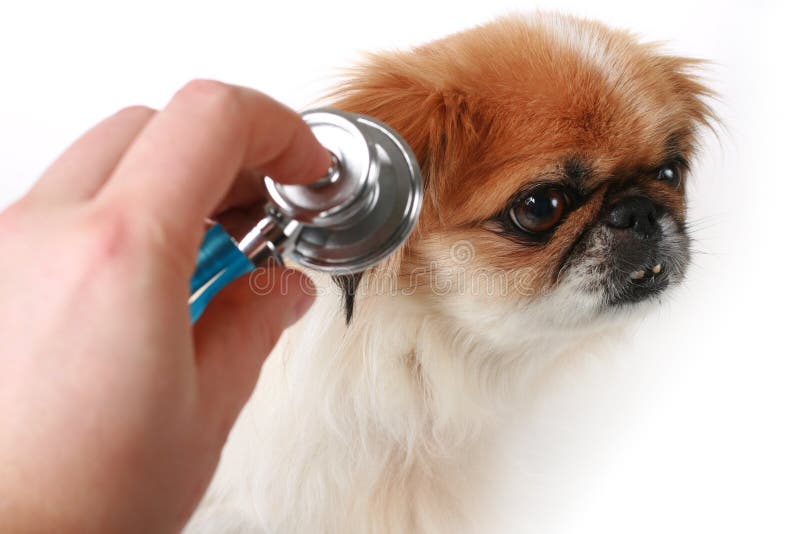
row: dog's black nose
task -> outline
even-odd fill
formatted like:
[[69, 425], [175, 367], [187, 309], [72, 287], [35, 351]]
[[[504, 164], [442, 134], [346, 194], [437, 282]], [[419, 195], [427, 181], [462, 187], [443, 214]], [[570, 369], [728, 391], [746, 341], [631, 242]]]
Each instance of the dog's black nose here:
[[632, 229], [635, 235], [639, 236], [646, 239], [656, 234], [658, 230], [656, 218], [657, 216], [656, 207], [654, 203], [646, 197], [638, 196], [633, 196], [622, 199], [612, 207], [605, 221], [608, 226], [619, 229]]

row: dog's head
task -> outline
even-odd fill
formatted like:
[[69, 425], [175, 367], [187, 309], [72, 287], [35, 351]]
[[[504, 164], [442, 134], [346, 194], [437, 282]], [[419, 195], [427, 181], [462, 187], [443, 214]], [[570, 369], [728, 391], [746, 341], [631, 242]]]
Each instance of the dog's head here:
[[504, 18], [407, 52], [373, 56], [344, 86], [333, 104], [342, 109], [374, 116], [396, 129], [416, 152], [425, 178], [426, 196], [418, 228], [393, 267], [403, 286], [434, 296], [443, 309], [477, 327], [491, 321], [525, 328], [538, 321], [552, 328], [581, 326], [653, 299], [682, 279], [690, 256], [686, 224], [685, 178], [695, 149], [698, 128], [709, 123], [713, 114], [705, 102], [709, 92], [692, 73], [698, 61], [662, 54], [656, 46], [638, 43], [632, 36], [589, 21], [554, 15]]

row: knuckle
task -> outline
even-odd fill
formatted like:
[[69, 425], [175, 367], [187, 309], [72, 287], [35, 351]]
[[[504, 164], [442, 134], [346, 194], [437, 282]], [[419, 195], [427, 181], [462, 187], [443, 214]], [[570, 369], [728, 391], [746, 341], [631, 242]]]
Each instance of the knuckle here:
[[145, 211], [133, 214], [113, 206], [103, 206], [93, 211], [89, 218], [89, 234], [96, 255], [109, 259], [114, 258], [121, 258], [128, 261], [135, 257], [140, 260], [146, 257], [156, 257], [160, 259], [169, 259], [173, 249], [170, 244], [176, 241], [169, 239], [168, 230], [158, 218], [150, 215]]
[[223, 82], [217, 80], [202, 78], [198, 78], [190, 81], [184, 85], [180, 92], [187, 94], [214, 95], [224, 94], [229, 90], [229, 86]]
[[93, 259], [102, 261], [127, 255], [136, 239], [137, 232], [134, 223], [122, 210], [110, 209], [103, 207], [92, 211], [89, 215], [88, 220], [89, 230], [84, 234], [88, 241], [87, 245], [90, 250]]
[[124, 108], [117, 112], [117, 116], [124, 119], [140, 121], [138, 120], [149, 120], [156, 112], [155, 110], [143, 105], [132, 105]]
[[247, 120], [244, 105], [241, 100], [239, 90], [235, 87], [215, 80], [203, 79], [197, 79], [189, 82], [176, 94], [175, 100], [184, 101], [198, 113], [203, 114], [210, 124], [214, 124], [218, 131], [227, 131], [232, 136], [237, 139], [244, 133]]
[[214, 111], [238, 111], [239, 105], [239, 100], [237, 90], [232, 86], [215, 80], [201, 79], [197, 79], [189, 82], [178, 92], [175, 99], [184, 99], [194, 101], [201, 101]]

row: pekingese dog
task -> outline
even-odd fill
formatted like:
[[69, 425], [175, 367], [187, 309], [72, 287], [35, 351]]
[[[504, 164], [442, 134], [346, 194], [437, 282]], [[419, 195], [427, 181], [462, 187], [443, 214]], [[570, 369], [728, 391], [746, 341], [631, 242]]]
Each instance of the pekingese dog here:
[[665, 55], [659, 48], [596, 22], [552, 14], [506, 17], [408, 51], [372, 56], [336, 91], [331, 107], [373, 116], [392, 126], [406, 139], [418, 157], [425, 181], [425, 200], [418, 226], [404, 247], [384, 263], [360, 276], [331, 279], [314, 275], [321, 294], [311, 312], [285, 336], [266, 364], [258, 389], [230, 436], [217, 476], [189, 527], [190, 532], [360, 533], [465, 532], [474, 527], [473, 518], [487, 502], [481, 482], [491, 468], [497, 429], [512, 422], [515, 410], [525, 410], [524, 393], [547, 365], [565, 353], [583, 350], [599, 334], [637, 317], [684, 277], [690, 257], [686, 218], [686, 178], [701, 128], [714, 120], [707, 101], [710, 93], [697, 77], [698, 60]]

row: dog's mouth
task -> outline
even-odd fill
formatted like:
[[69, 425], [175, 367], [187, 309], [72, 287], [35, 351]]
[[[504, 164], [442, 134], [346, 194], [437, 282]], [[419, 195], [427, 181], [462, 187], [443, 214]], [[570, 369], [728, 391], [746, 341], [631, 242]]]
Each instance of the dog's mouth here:
[[611, 282], [608, 294], [608, 304], [614, 306], [637, 303], [654, 297], [662, 292], [670, 285], [669, 266], [666, 261], [662, 260], [650, 265], [644, 265], [628, 272], [626, 277], [621, 276]]
[[671, 217], [663, 216], [659, 221], [659, 233], [648, 239], [640, 239], [615, 233], [602, 225], [595, 226], [579, 241], [568, 261], [568, 274], [565, 278], [577, 281], [582, 291], [594, 295], [602, 308], [616, 308], [654, 299], [670, 287], [679, 283], [683, 278], [689, 262], [689, 238], [674, 222]]

